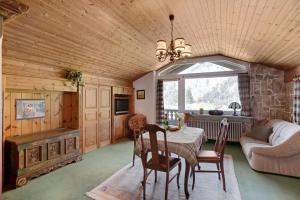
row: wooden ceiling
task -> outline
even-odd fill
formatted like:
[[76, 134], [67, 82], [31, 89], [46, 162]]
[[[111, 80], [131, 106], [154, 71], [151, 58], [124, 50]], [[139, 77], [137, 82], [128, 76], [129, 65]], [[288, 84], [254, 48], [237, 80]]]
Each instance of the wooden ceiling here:
[[127, 80], [133, 80], [147, 72], [158, 68], [167, 63], [158, 63], [155, 57], [156, 40], [161, 39], [170, 40], [170, 28], [168, 17], [171, 13], [175, 14], [174, 31], [175, 37], [184, 37], [193, 47], [193, 56], [203, 56], [219, 54], [251, 62], [257, 62], [284, 69], [288, 69], [300, 65], [300, 0], [294, 0], [75, 0], [23, 0], [22, 2], [29, 6], [29, 12], [5, 24], [4, 31], [4, 69], [4, 73], [27, 74], [33, 74], [41, 76], [51, 76], [61, 72], [66, 68], [80, 69], [89, 74]]

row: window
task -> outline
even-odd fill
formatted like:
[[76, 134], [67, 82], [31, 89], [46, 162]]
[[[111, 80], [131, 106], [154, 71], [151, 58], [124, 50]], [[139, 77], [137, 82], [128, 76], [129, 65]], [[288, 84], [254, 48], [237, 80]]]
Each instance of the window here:
[[185, 74], [202, 73], [221, 72], [227, 71], [231, 71], [233, 70], [228, 68], [217, 64], [209, 62], [204, 62], [202, 63], [196, 63], [192, 65], [186, 69], [182, 70], [184, 71], [179, 72], [179, 74]]
[[221, 77], [205, 78], [185, 79], [185, 110], [199, 110], [201, 107], [205, 110], [217, 109], [225, 111], [232, 111], [228, 107], [231, 102], [235, 101], [240, 103], [239, 95], [238, 90], [238, 81], [237, 76], [231, 76], [227, 77]]
[[163, 84], [163, 93], [164, 105], [164, 109], [171, 110], [177, 110], [178, 108], [178, 81], [164, 81]]

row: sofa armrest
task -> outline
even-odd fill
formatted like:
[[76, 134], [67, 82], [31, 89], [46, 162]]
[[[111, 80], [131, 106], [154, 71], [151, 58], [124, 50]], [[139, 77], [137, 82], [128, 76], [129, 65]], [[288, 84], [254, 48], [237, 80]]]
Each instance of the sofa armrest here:
[[300, 154], [300, 133], [297, 133], [284, 142], [280, 144], [275, 146], [265, 147], [253, 147], [252, 152], [253, 153], [266, 156], [273, 157], [278, 157], [276, 158], [285, 157], [290, 157], [295, 155]]

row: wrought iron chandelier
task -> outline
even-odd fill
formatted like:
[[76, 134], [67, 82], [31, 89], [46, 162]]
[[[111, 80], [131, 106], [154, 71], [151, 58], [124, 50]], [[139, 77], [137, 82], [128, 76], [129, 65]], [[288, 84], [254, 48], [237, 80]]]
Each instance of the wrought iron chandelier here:
[[157, 41], [156, 58], [157, 56], [159, 62], [164, 62], [169, 55], [170, 57], [170, 61], [172, 62], [180, 58], [190, 57], [192, 54], [191, 49], [191, 45], [187, 44], [185, 44], [185, 42], [184, 38], [176, 38], [174, 41], [173, 36], [173, 27], [174, 15], [170, 14], [169, 17], [171, 24], [171, 41], [169, 47], [167, 47], [167, 44], [165, 40], [159, 40]]

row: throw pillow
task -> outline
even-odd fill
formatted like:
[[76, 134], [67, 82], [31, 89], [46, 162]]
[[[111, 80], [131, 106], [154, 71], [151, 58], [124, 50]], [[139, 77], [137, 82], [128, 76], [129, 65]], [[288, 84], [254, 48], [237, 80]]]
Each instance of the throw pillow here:
[[266, 142], [268, 142], [269, 137], [272, 133], [272, 127], [269, 126], [255, 125], [252, 129], [250, 133], [247, 133], [247, 136], [252, 138]]

